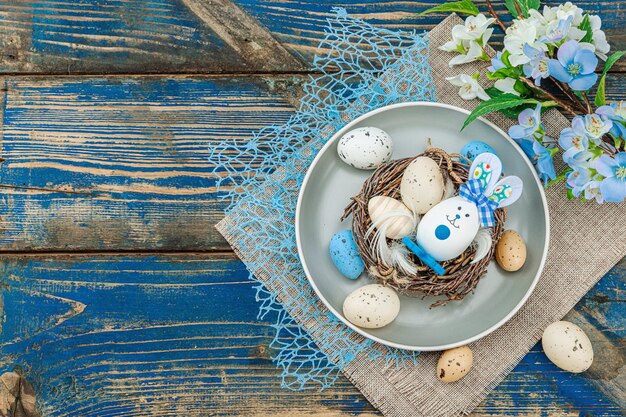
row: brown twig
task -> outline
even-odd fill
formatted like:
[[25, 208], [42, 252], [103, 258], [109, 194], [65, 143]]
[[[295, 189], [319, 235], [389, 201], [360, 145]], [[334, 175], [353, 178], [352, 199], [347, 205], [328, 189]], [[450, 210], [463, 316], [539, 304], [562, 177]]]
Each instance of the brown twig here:
[[518, 3], [514, 0], [514, 2], [513, 0], [514, 6], [518, 14], [518, 18], [521, 19], [525, 18], [524, 17], [521, 9]]
[[506, 32], [506, 27], [497, 14], [490, 0], [486, 0], [486, 3], [489, 10], [489, 12], [494, 19], [495, 17], [496, 22], [503, 32]]
[[549, 79], [558, 87], [561, 92], [563, 92], [575, 106], [583, 112], [587, 111], [584, 105], [578, 98], [578, 97], [573, 94], [571, 90], [564, 85], [559, 81], [554, 78], [555, 77], [550, 76]]
[[581, 94], [584, 99], [586, 107], [587, 114], [591, 114], [592, 112], [592, 107], [586, 92], [582, 90]]
[[545, 98], [553, 101], [557, 103], [562, 109], [566, 111], [573, 116], [577, 116], [578, 114], [568, 103], [561, 99], [555, 96], [544, 88], [537, 86], [529, 79], [524, 77], [520, 77], [520, 81], [521, 81], [525, 84], [531, 88], [540, 92]]

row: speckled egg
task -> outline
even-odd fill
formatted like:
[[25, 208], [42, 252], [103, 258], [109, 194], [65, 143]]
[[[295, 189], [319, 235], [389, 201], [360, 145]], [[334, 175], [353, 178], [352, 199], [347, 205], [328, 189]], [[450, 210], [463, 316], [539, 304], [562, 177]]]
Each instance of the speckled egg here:
[[359, 169], [375, 169], [391, 159], [393, 149], [392, 138], [384, 131], [375, 127], [362, 127], [350, 131], [340, 138], [337, 147], [338, 155], [343, 161], [352, 166]]
[[565, 321], [558, 321], [551, 324], [544, 330], [542, 338], [542, 345], [545, 353], [550, 360], [558, 367], [569, 372], [576, 373], [580, 373], [586, 371], [592, 364], [594, 355], [592, 346], [590, 341], [586, 334], [579, 327], [572, 323]]
[[414, 230], [415, 224], [411, 211], [401, 202], [390, 197], [382, 196], [375, 196], [368, 201], [368, 213], [373, 224], [379, 229], [385, 227], [385, 237], [392, 239], [399, 239], [409, 234]]
[[491, 146], [484, 142], [480, 141], [471, 141], [465, 145], [462, 149], [460, 153], [471, 162], [480, 154], [485, 153], [491, 153], [497, 155], [495, 151]]
[[400, 301], [398, 296], [393, 289], [377, 284], [370, 284], [353, 291], [345, 300], [343, 306], [343, 313], [347, 320], [359, 327], [368, 328], [379, 328], [385, 326], [393, 321], [398, 315], [400, 308]]
[[496, 260], [499, 266], [506, 271], [512, 272], [517, 271], [522, 268], [526, 260], [527, 253], [525, 243], [522, 237], [516, 231], [510, 230], [505, 230], [501, 236], [496, 246], [495, 255]]
[[432, 158], [420, 156], [414, 159], [407, 167], [404, 172], [401, 180], [400, 189], [401, 197], [404, 204], [416, 214], [424, 214], [443, 199], [444, 191], [444, 180], [438, 165]]
[[330, 254], [332, 261], [341, 274], [350, 279], [357, 279], [365, 269], [364, 264], [359, 254], [358, 248], [355, 241], [351, 230], [344, 230], [335, 234], [331, 239], [329, 247]]
[[469, 347], [465, 346], [450, 349], [443, 352], [439, 359], [437, 366], [437, 377], [444, 382], [449, 383], [457, 381], [464, 377], [470, 370], [473, 364], [473, 353]]

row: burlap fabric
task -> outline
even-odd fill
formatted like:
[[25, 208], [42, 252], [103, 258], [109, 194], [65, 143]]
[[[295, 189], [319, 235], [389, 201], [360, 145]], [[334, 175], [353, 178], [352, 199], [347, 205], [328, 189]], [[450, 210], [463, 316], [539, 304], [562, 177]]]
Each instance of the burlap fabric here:
[[[401, 417], [430, 416], [454, 416], [470, 413], [505, 377], [539, 339], [543, 330], [549, 323], [561, 319], [598, 280], [626, 254], [626, 210], [623, 205], [586, 203], [566, 200], [563, 184], [546, 189], [551, 221], [550, 246], [545, 269], [534, 292], [528, 301], [510, 321], [488, 336], [470, 345], [474, 353], [474, 368], [465, 378], [455, 384], [444, 384], [437, 379], [435, 372], [438, 353], [424, 353], [419, 356], [415, 365], [400, 367], [386, 364], [384, 360], [370, 360], [367, 354], [363, 353], [344, 367], [343, 372], [374, 406], [387, 416]], [[437, 101], [469, 109], [474, 107], [479, 101], [465, 101], [458, 96], [458, 89], [447, 82], [444, 78], [461, 73], [472, 74], [477, 71], [484, 74], [488, 65], [484, 62], [467, 64], [450, 69], [448, 63], [451, 55], [437, 48], [450, 38], [451, 28], [462, 21], [453, 14], [429, 32], [431, 68], [436, 90]], [[244, 263], [250, 260], [244, 248], [255, 244], [235, 226], [254, 214], [255, 209], [244, 204], [239, 205], [216, 227], [224, 236]], [[290, 272], [281, 269], [268, 254], [262, 266], [251, 272], [280, 298], [281, 288], [290, 288]], [[332, 338], [333, 327], [325, 320], [297, 320], [308, 303], [291, 302], [285, 309], [315, 338]], [[547, 134], [557, 138], [560, 130], [569, 124], [566, 118], [556, 111], [551, 111], [544, 116]], [[488, 118], [506, 131], [513, 124], [512, 120], [493, 113]], [[393, 81], [401, 70], [395, 69], [381, 75], [383, 79]], [[336, 352], [331, 344], [324, 343], [326, 354], [332, 359]], [[289, 181], [289, 174], [279, 170], [274, 174], [285, 181]], [[270, 194], [272, 189], [259, 189], [258, 192]], [[294, 220], [277, 218], [276, 222]], [[314, 308], [324, 309], [318, 302]]]

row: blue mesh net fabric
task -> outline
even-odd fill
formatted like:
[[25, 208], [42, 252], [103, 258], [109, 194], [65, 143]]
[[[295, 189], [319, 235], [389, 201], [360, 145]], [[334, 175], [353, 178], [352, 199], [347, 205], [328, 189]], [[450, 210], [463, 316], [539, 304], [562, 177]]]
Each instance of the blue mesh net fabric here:
[[307, 169], [317, 152], [336, 131], [355, 118], [375, 108], [403, 101], [435, 101], [434, 89], [428, 59], [428, 36], [411, 33], [398, 33], [374, 27], [361, 20], [349, 17], [343, 9], [335, 9], [335, 18], [329, 19], [325, 37], [318, 48], [325, 53], [314, 60], [312, 75], [304, 87], [304, 94], [298, 111], [283, 125], [269, 126], [246, 142], [228, 141], [213, 150], [209, 161], [214, 165], [220, 193], [230, 203], [226, 214], [233, 218], [229, 223], [233, 235], [239, 234], [247, 237], [238, 241], [238, 251], [250, 271], [263, 271], [264, 280], [251, 274], [252, 279], [259, 281], [257, 299], [260, 303], [260, 318], [273, 321], [276, 332], [272, 345], [275, 351], [274, 360], [282, 370], [283, 386], [295, 390], [329, 387], [334, 383], [341, 369], [358, 355], [367, 352], [369, 359], [386, 361], [394, 366], [413, 361], [415, 353], [388, 348], [362, 337], [344, 325], [321, 304], [310, 288], [298, 258], [295, 239], [294, 218], [298, 192]]

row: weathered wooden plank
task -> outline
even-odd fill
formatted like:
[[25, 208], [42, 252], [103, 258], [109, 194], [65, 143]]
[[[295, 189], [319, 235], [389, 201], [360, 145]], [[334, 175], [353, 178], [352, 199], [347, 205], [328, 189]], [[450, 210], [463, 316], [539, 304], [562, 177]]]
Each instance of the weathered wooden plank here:
[[[2, 156], [7, 160], [0, 165], [0, 187], [3, 193], [0, 208], [0, 250], [200, 250], [229, 248], [212, 227], [222, 216], [223, 206], [215, 192], [215, 180], [208, 162], [209, 148], [225, 139], [235, 138], [244, 142], [256, 131], [269, 124], [283, 122], [292, 114], [293, 108], [286, 100], [278, 97], [286, 91], [293, 92], [304, 78], [246, 77], [240, 78], [180, 77], [36, 78], [6, 78], [3, 103]], [[609, 99], [626, 98], [626, 88], [621, 77], [611, 76], [608, 82]]]
[[[197, 72], [281, 71], [298, 69], [298, 63], [281, 52], [273, 37], [291, 52], [310, 63], [334, 7], [344, 7], [352, 15], [389, 29], [418, 30], [430, 29], [442, 19], [443, 14], [416, 17], [415, 14], [439, 2], [435, 0], [412, 2], [393, 0], [347, 0], [331, 3], [314, 0], [297, 1], [293, 0], [220, 0], [220, 5], [227, 4], [227, 11], [218, 10], [217, 5], [200, 0], [107, 1], [3, 0], [0, 4], [0, 45], [3, 51], [0, 60], [0, 72], [41, 73], [94, 73]], [[625, 1], [597, 1], [585, 0], [576, 3], [588, 11], [600, 14], [615, 49], [623, 49], [626, 43], [623, 33]], [[251, 19], [239, 13], [236, 4], [269, 29], [269, 35]], [[247, 30], [251, 37], [243, 36], [242, 21], [252, 23], [256, 30]], [[494, 2], [497, 10], [503, 10], [503, 1]], [[484, 1], [476, 1], [480, 8], [485, 11]], [[228, 27], [240, 28], [233, 32]], [[559, 4], [557, 0], [547, 4]], [[624, 63], [617, 68], [625, 69]]]
[[3, 50], [0, 72], [55, 73], [63, 74], [87, 72], [95, 73], [118, 72], [193, 72], [258, 71], [267, 69], [264, 63], [257, 65], [241, 55], [212, 28], [208, 26], [182, 3], [176, 0], [76, 1], [43, 1], [0, 1], [0, 44]]
[[2, 156], [7, 160], [0, 167], [0, 186], [2, 190], [0, 248], [7, 250], [133, 249], [202, 250], [228, 247], [214, 229], [214, 225], [222, 216], [224, 205], [217, 197], [214, 176], [208, 158], [211, 148], [227, 139], [246, 141], [257, 131], [269, 124], [284, 122], [293, 112], [292, 106], [269, 89], [290, 89], [290, 79], [154, 77], [142, 78], [109, 78], [58, 78], [6, 79], [3, 103]]
[[[269, 322], [258, 320], [254, 289], [243, 266], [231, 254], [170, 256], [120, 256], [105, 255], [1, 256], [4, 319], [0, 341], [3, 372], [17, 367], [35, 387], [39, 405], [44, 416], [152, 416], [177, 414], [186, 416], [217, 415], [285, 416], [377, 414], [346, 378], [341, 378], [335, 386], [325, 391], [293, 392], [279, 388], [278, 372], [270, 359], [272, 352], [268, 347], [273, 331]], [[621, 392], [606, 384], [623, 379], [625, 370], [615, 360], [624, 360], [626, 269], [618, 267], [612, 270], [575, 309], [578, 323], [592, 326], [591, 336], [597, 356], [594, 368], [582, 375], [567, 374], [554, 367], [537, 346], [476, 411], [476, 416], [580, 415], [619, 416]]]
[[[361, 1], [353, 0], [335, 1], [331, 4], [314, 0], [235, 0], [238, 4], [265, 25], [283, 45], [301, 56], [304, 60], [311, 62], [313, 56], [318, 53], [317, 46], [324, 35], [324, 29], [327, 25], [326, 20], [333, 16], [332, 7], [343, 7], [352, 16], [361, 18], [369, 23], [392, 30], [414, 30], [419, 32], [430, 29], [438, 24], [448, 14], [442, 13], [420, 16], [416, 14], [442, 2], [438, 0], [425, 0], [414, 2], [391, 0], [378, 1], [372, 0]], [[597, 14], [601, 17], [608, 39], [614, 50], [623, 50], [626, 46], [626, 38], [624, 34], [624, 22], [626, 18], [626, 1], [605, 1], [586, 0], [574, 2], [591, 14]], [[498, 14], [508, 20], [504, 1], [494, 1], [493, 4]], [[494, 46], [501, 47], [502, 34], [497, 29], [493, 38]], [[485, 1], [477, 0], [473, 2], [484, 12], [488, 11]], [[565, 2], [551, 0], [540, 2], [546, 5], [555, 6]], [[626, 70], [626, 64], [620, 62], [613, 68], [617, 70]]]

